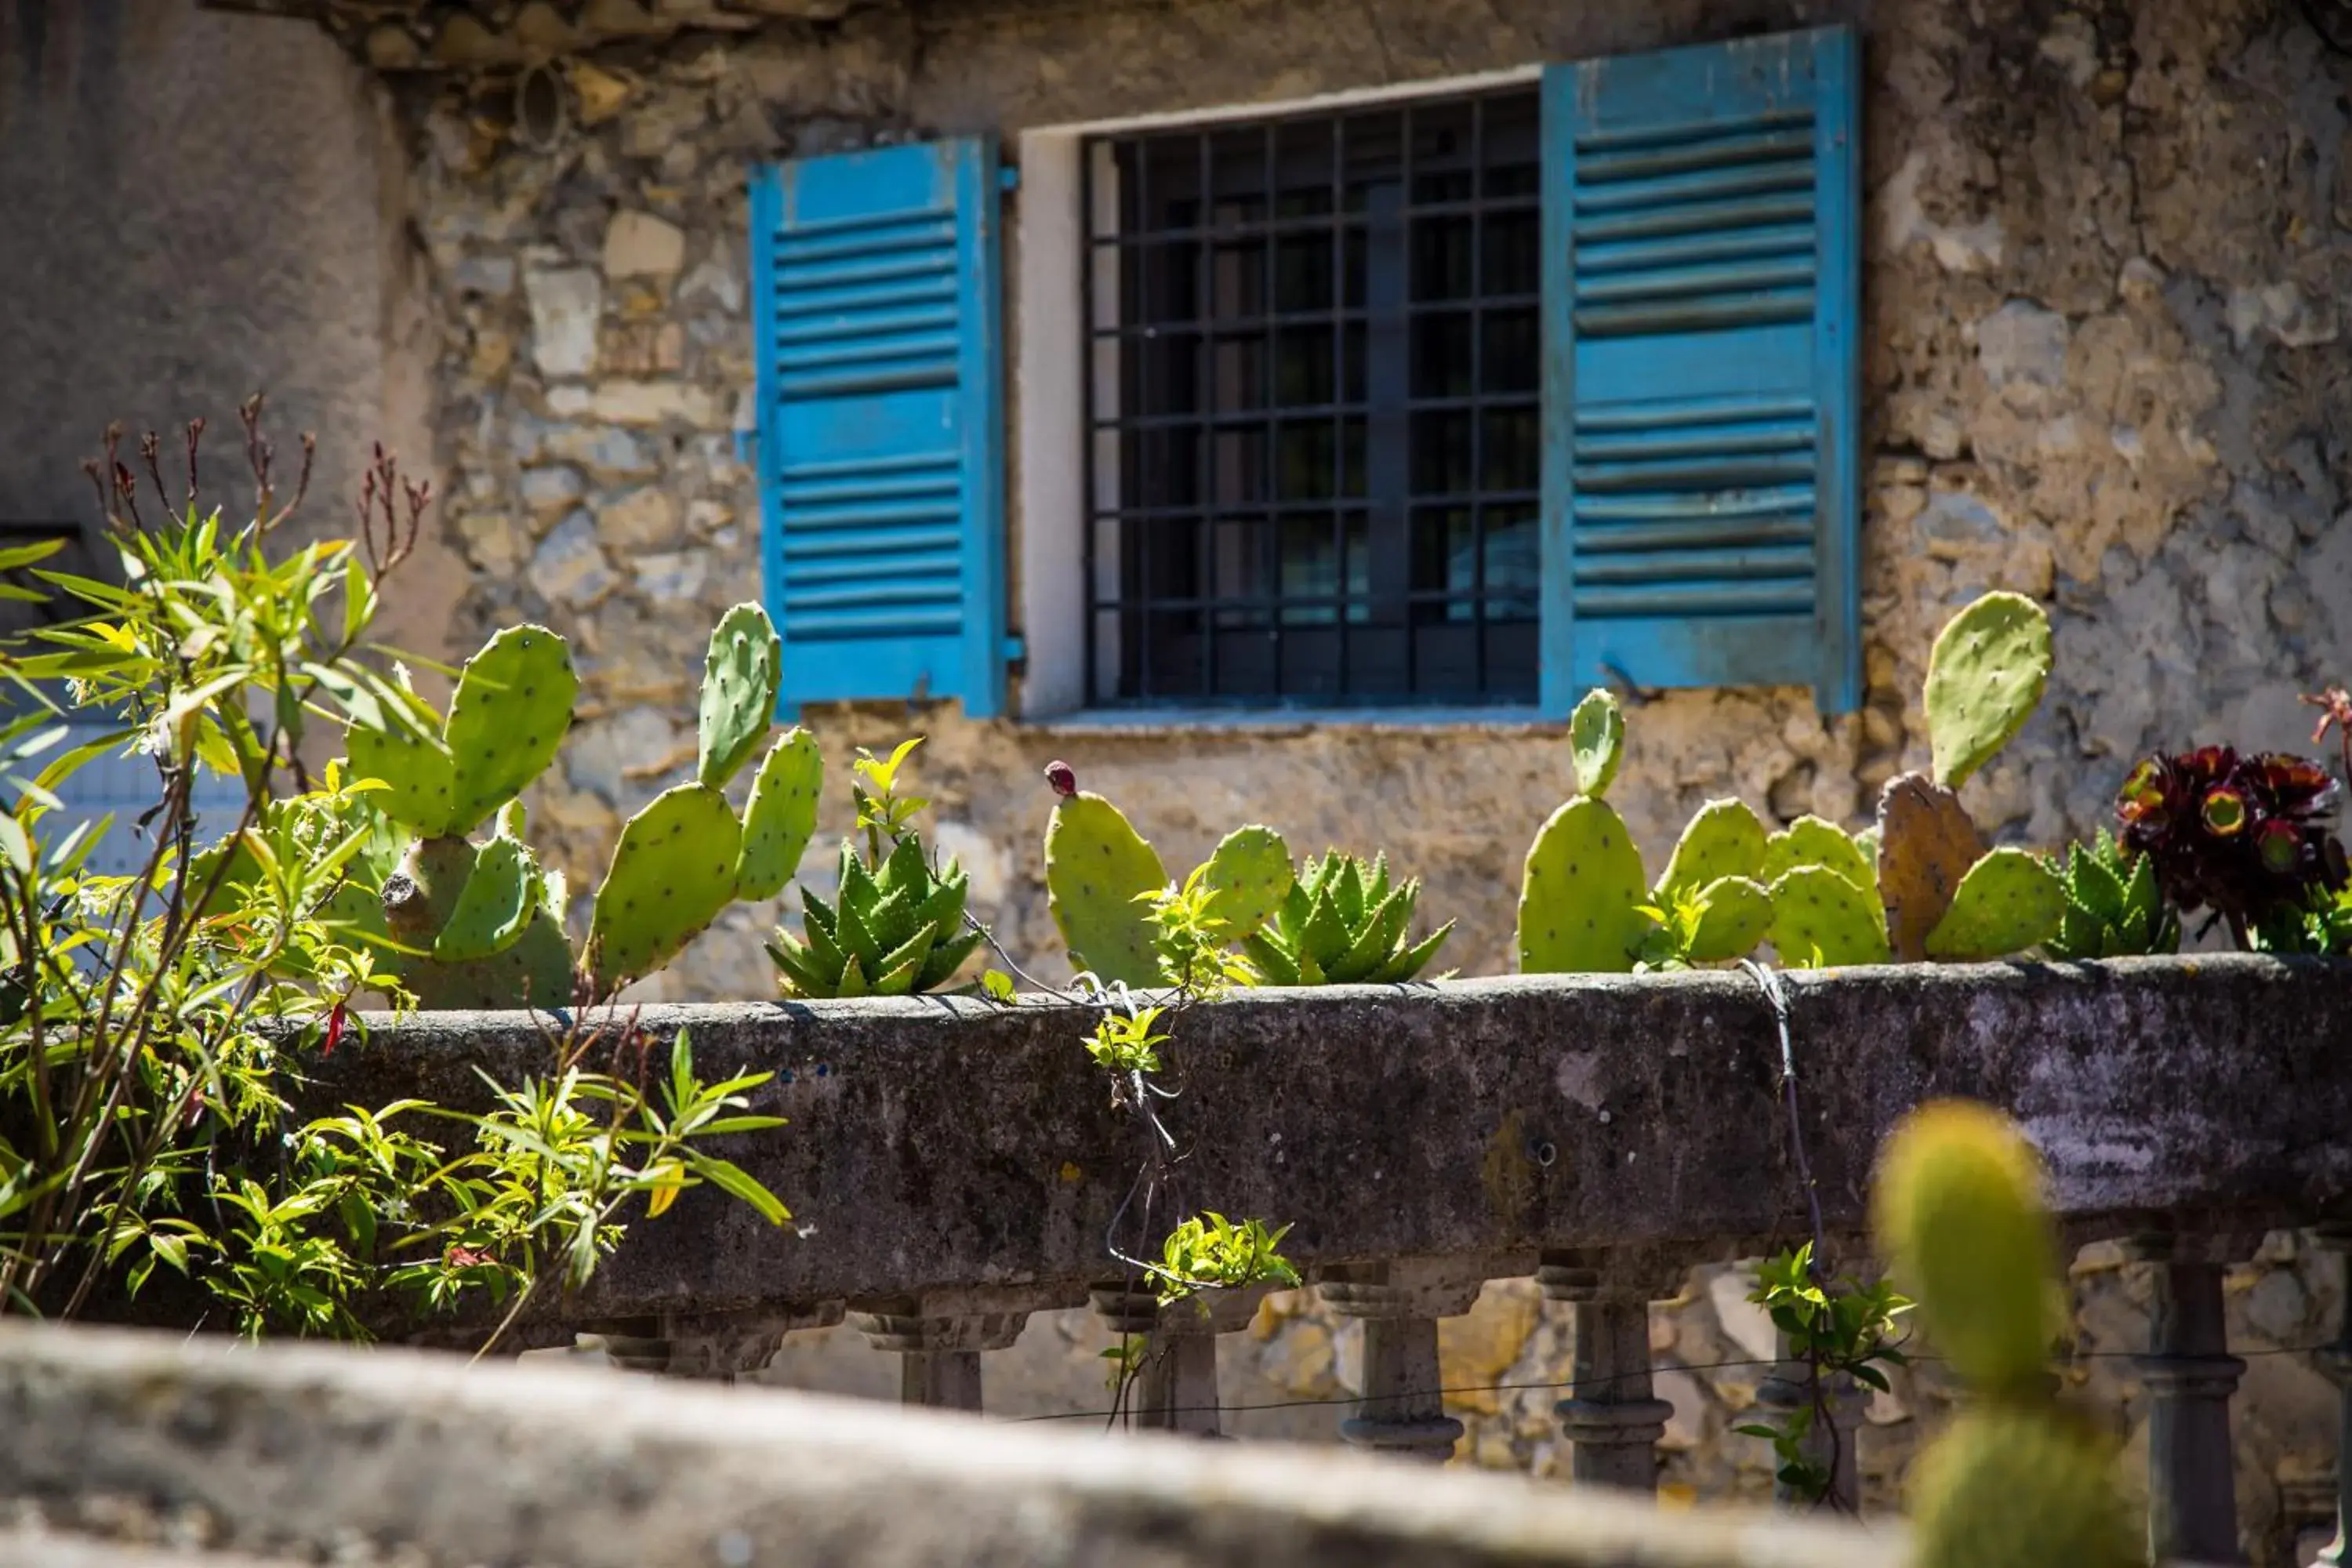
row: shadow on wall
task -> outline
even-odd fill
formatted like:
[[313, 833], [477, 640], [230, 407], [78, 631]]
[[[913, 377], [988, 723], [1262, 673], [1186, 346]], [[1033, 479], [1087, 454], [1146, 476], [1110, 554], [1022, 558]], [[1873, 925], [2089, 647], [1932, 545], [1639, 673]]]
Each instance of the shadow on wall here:
[[0, 521], [88, 522], [94, 507], [79, 468], [110, 420], [170, 431], [200, 414], [214, 430], [215, 482], [226, 489], [236, 468], [235, 408], [247, 393], [267, 389], [282, 447], [305, 428], [323, 437], [317, 494], [338, 504], [355, 492], [365, 442], [386, 431], [386, 255], [378, 108], [363, 76], [314, 25], [200, 11], [194, 0], [0, 0], [0, 271], [10, 286], [0, 299]]

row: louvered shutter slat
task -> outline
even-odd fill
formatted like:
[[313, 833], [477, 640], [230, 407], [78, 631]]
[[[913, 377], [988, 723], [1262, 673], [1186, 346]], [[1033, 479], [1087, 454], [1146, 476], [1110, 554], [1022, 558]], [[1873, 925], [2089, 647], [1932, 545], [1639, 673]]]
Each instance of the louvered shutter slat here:
[[1003, 711], [1004, 635], [995, 155], [986, 139], [970, 138], [792, 161], [763, 171], [753, 184], [752, 217], [759, 337], [760, 461], [765, 515], [765, 597], [784, 642], [782, 707], [841, 700], [958, 698], [975, 718]]
[[1587, 687], [1622, 678], [1644, 687], [1810, 684], [1825, 710], [1850, 710], [1859, 700], [1855, 427], [1858, 285], [1854, 37], [1834, 28], [1552, 68], [1545, 83], [1546, 504], [1543, 701], [1563, 713]]

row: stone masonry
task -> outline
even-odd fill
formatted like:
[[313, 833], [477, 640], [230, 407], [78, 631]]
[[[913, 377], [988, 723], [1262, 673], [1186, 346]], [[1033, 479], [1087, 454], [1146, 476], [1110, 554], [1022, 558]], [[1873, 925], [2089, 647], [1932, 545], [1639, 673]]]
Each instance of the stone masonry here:
[[[744, 184], [751, 162], [886, 139], [1259, 101], [1861, 16], [1867, 33], [1866, 710], [1826, 722], [1800, 690], [1681, 693], [1634, 706], [1620, 800], [1653, 859], [1703, 798], [1737, 794], [1769, 816], [1860, 820], [1884, 778], [1926, 756], [1916, 694], [1931, 635], [1949, 610], [1988, 587], [2017, 588], [2051, 605], [2059, 665], [2040, 716], [1969, 793], [1972, 811], [2003, 837], [2052, 846], [2094, 826], [2135, 752], [2200, 739], [2294, 746], [2308, 737], [2296, 693], [2344, 676], [2352, 647], [2352, 463], [2342, 300], [2352, 297], [2351, 68], [2289, 0], [1891, 0], [1865, 6], [1769, 0], [1557, 6], [1528, 0], [851, 1], [711, 28], [661, 29], [558, 57], [569, 112], [552, 135], [515, 122], [520, 46], [494, 40], [475, 68], [399, 77], [415, 225], [441, 342], [436, 392], [448, 536], [474, 570], [458, 613], [461, 647], [511, 620], [541, 619], [573, 638], [587, 685], [581, 722], [555, 777], [531, 798], [536, 837], [589, 889], [618, 826], [692, 753], [691, 690], [709, 621], [756, 584], [759, 503], [735, 438], [751, 422]], [[1063, 754], [1182, 865], [1242, 820], [1272, 820], [1298, 848], [1380, 847], [1427, 882], [1423, 909], [1463, 922], [1445, 961], [1473, 974], [1508, 968], [1512, 889], [1525, 842], [1570, 783], [1563, 743], [1537, 727], [1037, 728], [881, 708], [814, 716], [833, 760], [918, 731], [940, 843], [971, 868], [977, 910], [1036, 973], [1062, 973], [1037, 870], [1047, 757]], [[1750, 1371], [1697, 1369], [1755, 1349], [1756, 1327], [1733, 1277], [1698, 1279], [1653, 1331], [1693, 1371], [1664, 1380], [1676, 1405], [1676, 1486], [1761, 1485], [1760, 1444], [1722, 1434], [1753, 1391]], [[2328, 1462], [2317, 1379], [2284, 1356], [2255, 1360], [2240, 1495], [2266, 1561], [2284, 1561], [2301, 1499]], [[1561, 1330], [1526, 1287], [1496, 1288], [1455, 1341], [1457, 1360], [1510, 1382], [1564, 1366]], [[2239, 1281], [2244, 1331], [2283, 1344], [2317, 1338], [2341, 1291], [2283, 1244]], [[760, 911], [730, 920], [651, 989], [693, 998], [765, 994]], [[1342, 1387], [1345, 1333], [1313, 1313], [1262, 1319], [1265, 1384], [1303, 1391]], [[1547, 1392], [1486, 1396], [1465, 1447], [1478, 1463], [1545, 1466]], [[1909, 1386], [1874, 1411], [1868, 1465], [1892, 1474], [1936, 1393]], [[2137, 1303], [2119, 1271], [2084, 1267], [2084, 1322], [2127, 1344]], [[2093, 1361], [2087, 1378], [2126, 1425], [2140, 1408], [2121, 1362]]]

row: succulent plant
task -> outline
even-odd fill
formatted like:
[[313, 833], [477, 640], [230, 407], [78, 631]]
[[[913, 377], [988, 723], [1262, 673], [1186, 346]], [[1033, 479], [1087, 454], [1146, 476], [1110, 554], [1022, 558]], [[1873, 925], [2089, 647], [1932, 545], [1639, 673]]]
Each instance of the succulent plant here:
[[2212, 746], [2174, 755], [2154, 754], [2138, 764], [2121, 789], [2116, 808], [2125, 848], [2149, 858], [2163, 895], [2183, 914], [2209, 908], [2227, 921], [2244, 946], [2253, 927], [2273, 924], [2281, 915], [2322, 908], [2348, 880], [2345, 850], [2330, 829], [2339, 797], [2336, 782], [2319, 764], [2285, 753], [2241, 754], [2229, 747]]
[[2027, 950], [2054, 934], [2063, 912], [2063, 894], [2055, 876], [2039, 860], [2017, 851], [1985, 853], [1979, 832], [1958, 797], [1958, 786], [1991, 759], [2024, 725], [2040, 700], [2053, 660], [2048, 618], [2035, 603], [2013, 593], [1993, 593], [1979, 597], [1948, 622], [1932, 647], [1925, 692], [1933, 760], [1931, 773], [1904, 773], [1884, 786], [1877, 811], [1876, 880], [1891, 955], [1903, 962], [1983, 960]]
[[919, 837], [911, 833], [898, 840], [879, 867], [870, 866], [851, 839], [841, 843], [837, 901], [829, 903], [803, 887], [803, 936], [796, 938], [780, 929], [768, 947], [785, 994], [795, 999], [912, 994], [932, 990], [949, 981], [982, 940], [981, 931], [965, 927], [968, 876], [952, 858], [934, 869]]
[[2066, 906], [2059, 929], [2043, 945], [2050, 957], [2064, 961], [2176, 952], [2180, 942], [2179, 921], [2162, 892], [2152, 857], [2127, 850], [2103, 827], [2090, 843], [2072, 846], [2060, 879]]
[[1655, 888], [1651, 887], [1628, 826], [1602, 796], [1618, 772], [1624, 735], [1622, 716], [1614, 696], [1597, 689], [1585, 696], [1571, 717], [1570, 735], [1580, 792], [1552, 813], [1530, 847], [1524, 865], [1517, 928], [1522, 973], [1612, 973], [1729, 960], [1751, 951], [1765, 936], [1772, 921], [1772, 897], [1761, 882], [1768, 837], [1751, 809], [1737, 800], [1709, 801], [1689, 822]]
[[1450, 921], [1415, 944], [1409, 939], [1421, 883], [1415, 878], [1393, 884], [1384, 855], [1378, 856], [1369, 868], [1358, 858], [1333, 851], [1319, 859], [1310, 858], [1272, 921], [1244, 942], [1244, 948], [1266, 984], [1284, 986], [1356, 983], [1393, 984], [1412, 979], [1431, 962], [1454, 929]]
[[[575, 1000], [574, 957], [563, 928], [563, 886], [522, 841], [519, 795], [550, 763], [568, 730], [579, 684], [565, 639], [542, 626], [501, 630], [463, 668], [445, 722], [409, 690], [404, 710], [345, 731], [351, 773], [384, 784], [369, 796], [384, 815], [416, 835], [380, 889], [385, 931], [402, 948], [386, 963], [427, 1008], [564, 1006]], [[813, 832], [823, 764], [812, 738], [798, 729], [779, 739], [758, 770], [740, 821], [720, 792], [751, 759], [769, 730], [781, 679], [781, 645], [763, 608], [748, 603], [730, 609], [714, 630], [705, 669], [698, 779], [667, 791], [625, 825], [595, 900], [586, 944], [587, 994], [601, 999], [669, 961], [735, 898], [770, 898], [788, 882]], [[495, 813], [499, 829], [483, 844], [468, 837]]]
[[2062, 1298], [2056, 1235], [2040, 1201], [2041, 1168], [2032, 1147], [2006, 1119], [1980, 1104], [1946, 1100], [1921, 1107], [1904, 1119], [1884, 1149], [1873, 1195], [1874, 1227], [1898, 1280], [1916, 1299], [1928, 1335], [1979, 1397], [1924, 1453], [1911, 1480], [1915, 1561], [1933, 1568], [1973, 1568], [1995, 1563], [2024, 1568], [2120, 1568], [2146, 1561], [2116, 1487], [2112, 1447], [2056, 1407], [2046, 1369]]
[[[1106, 983], [1150, 987], [1175, 983], [1160, 927], [1152, 918], [1152, 902], [1171, 885], [1159, 855], [1115, 805], [1102, 796], [1078, 789], [1074, 769], [1056, 760], [1045, 772], [1058, 799], [1044, 842], [1050, 910], [1075, 966]], [[1227, 835], [1212, 857], [1187, 878], [1187, 885], [1206, 889], [1208, 920], [1219, 944], [1244, 943], [1280, 910], [1294, 879], [1286, 843], [1270, 828], [1252, 825]]]

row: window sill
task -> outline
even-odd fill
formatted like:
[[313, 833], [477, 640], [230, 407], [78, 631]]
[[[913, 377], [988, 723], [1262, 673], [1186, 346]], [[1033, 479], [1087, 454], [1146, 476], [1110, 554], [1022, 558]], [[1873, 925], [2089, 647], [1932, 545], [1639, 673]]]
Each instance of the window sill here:
[[1202, 731], [1279, 735], [1328, 730], [1369, 733], [1468, 731], [1487, 734], [1501, 732], [1554, 735], [1566, 730], [1566, 721], [1541, 718], [1533, 708], [1525, 706], [1241, 709], [1205, 707], [1098, 709], [1023, 720], [1024, 727], [1037, 732], [1092, 735], [1148, 735]]

